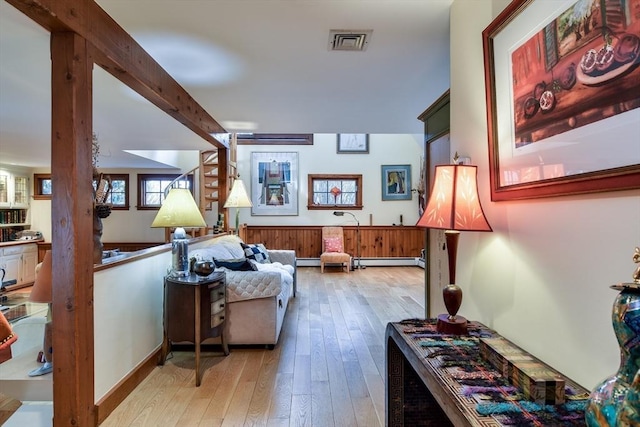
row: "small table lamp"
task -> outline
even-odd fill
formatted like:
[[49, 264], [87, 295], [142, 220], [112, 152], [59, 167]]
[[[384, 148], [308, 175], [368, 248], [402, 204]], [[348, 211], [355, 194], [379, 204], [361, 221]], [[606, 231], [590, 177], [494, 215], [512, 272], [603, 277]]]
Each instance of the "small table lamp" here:
[[47, 317], [47, 321], [45, 325], [43, 345], [44, 364], [39, 368], [32, 370], [27, 375], [31, 377], [38, 376], [50, 373], [53, 369], [52, 329], [52, 315], [51, 311], [52, 295], [52, 259], [51, 250], [47, 250], [37, 273], [29, 298], [30, 302], [44, 303], [48, 303]]
[[456, 316], [462, 302], [462, 290], [455, 283], [456, 259], [460, 231], [492, 231], [491, 227], [485, 217], [478, 197], [477, 180], [477, 167], [465, 165], [442, 165], [436, 167], [434, 185], [425, 211], [415, 226], [438, 229], [446, 229], [445, 234], [448, 257], [450, 284], [443, 289], [443, 297], [448, 314], [439, 314], [437, 321], [437, 330], [442, 333], [463, 335], [467, 333], [467, 320], [461, 316]]
[[244, 185], [242, 180], [236, 179], [233, 184], [232, 189], [224, 205], [224, 208], [236, 208], [235, 225], [235, 233], [239, 235], [239, 208], [252, 207], [252, 203], [248, 196]]
[[166, 197], [151, 226], [153, 228], [177, 227], [173, 233], [172, 248], [172, 268], [171, 275], [176, 276], [187, 276], [190, 274], [189, 270], [188, 241], [184, 227], [198, 228], [205, 227], [206, 223], [190, 191], [184, 188], [171, 188]]

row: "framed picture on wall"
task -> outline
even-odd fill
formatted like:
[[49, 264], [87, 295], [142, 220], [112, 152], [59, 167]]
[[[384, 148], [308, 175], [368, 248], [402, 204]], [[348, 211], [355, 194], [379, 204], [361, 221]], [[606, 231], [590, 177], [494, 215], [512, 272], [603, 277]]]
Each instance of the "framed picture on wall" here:
[[348, 154], [369, 153], [369, 134], [337, 134], [337, 153], [341, 154], [346, 153]]
[[251, 187], [252, 215], [298, 215], [298, 152], [253, 152], [251, 156]]
[[405, 200], [411, 200], [412, 196], [411, 187], [411, 165], [381, 165], [381, 181], [382, 201]]
[[514, 0], [483, 32], [483, 40], [488, 124], [491, 197], [494, 201], [534, 198], [627, 189], [640, 188], [640, 152], [638, 148], [637, 125], [640, 118], [640, 69], [636, 65], [640, 59], [640, 26], [626, 24], [634, 21], [633, 10], [640, 8], [640, 0], [629, 0], [625, 2], [602, 2], [598, 0], [567, 0], [561, 1], [529, 0]]

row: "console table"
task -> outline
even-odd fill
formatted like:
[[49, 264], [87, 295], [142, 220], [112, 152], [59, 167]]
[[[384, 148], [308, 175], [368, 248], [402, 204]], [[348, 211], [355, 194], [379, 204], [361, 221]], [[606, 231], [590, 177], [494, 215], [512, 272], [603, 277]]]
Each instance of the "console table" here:
[[224, 339], [224, 328], [226, 297], [226, 282], [225, 273], [218, 271], [206, 277], [201, 277], [194, 274], [184, 277], [178, 277], [166, 276], [164, 283], [164, 336], [162, 348], [161, 365], [165, 362], [171, 342], [192, 342], [195, 346], [195, 356], [196, 386], [200, 385], [201, 380], [200, 365], [200, 343], [208, 338], [220, 337], [223, 350], [225, 355], [229, 354], [228, 347]]
[[470, 335], [465, 337], [437, 334], [435, 320], [410, 319], [401, 322], [389, 323], [386, 328], [386, 425], [390, 427], [401, 426], [440, 426], [567, 425], [585, 425], [584, 414], [589, 392], [567, 378], [565, 388], [566, 402], [559, 405], [539, 405], [526, 399], [495, 370], [478, 355], [478, 342], [481, 337], [494, 338], [500, 335], [478, 322], [469, 322]]

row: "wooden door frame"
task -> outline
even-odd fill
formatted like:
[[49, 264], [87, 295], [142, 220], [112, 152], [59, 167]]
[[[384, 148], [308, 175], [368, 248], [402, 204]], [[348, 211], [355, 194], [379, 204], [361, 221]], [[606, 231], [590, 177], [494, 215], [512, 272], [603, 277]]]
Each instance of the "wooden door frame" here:
[[[424, 173], [425, 191], [425, 200], [428, 201], [432, 185], [432, 178], [435, 173], [435, 165], [432, 159], [432, 154], [430, 150], [430, 144], [434, 143], [444, 136], [448, 135], [450, 131], [450, 91], [449, 88], [417, 118], [425, 123], [425, 141], [424, 145], [425, 161]], [[425, 318], [432, 318], [430, 297], [431, 291], [431, 281], [429, 276], [433, 263], [434, 256], [430, 253], [429, 249], [431, 242], [429, 229], [425, 233]]]

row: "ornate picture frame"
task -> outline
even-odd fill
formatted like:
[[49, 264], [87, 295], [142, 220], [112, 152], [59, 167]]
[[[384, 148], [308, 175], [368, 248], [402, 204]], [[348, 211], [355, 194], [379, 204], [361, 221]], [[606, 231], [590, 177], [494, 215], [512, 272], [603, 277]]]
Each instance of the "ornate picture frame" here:
[[[493, 201], [524, 199], [640, 188], [640, 152], [638, 148], [637, 125], [640, 120], [640, 83], [639, 50], [624, 53], [623, 45], [635, 42], [640, 34], [640, 23], [631, 19], [628, 27], [600, 21], [607, 18], [599, 9], [601, 2], [568, 0], [553, 2], [538, 0], [514, 0], [483, 32], [483, 39], [491, 195]], [[589, 58], [600, 51], [619, 54], [611, 63], [602, 62], [600, 71], [591, 70]], [[582, 20], [575, 25], [577, 33], [570, 33], [568, 21], [582, 15]], [[589, 8], [577, 10], [586, 3]], [[635, 4], [640, 0], [629, 0]]]

